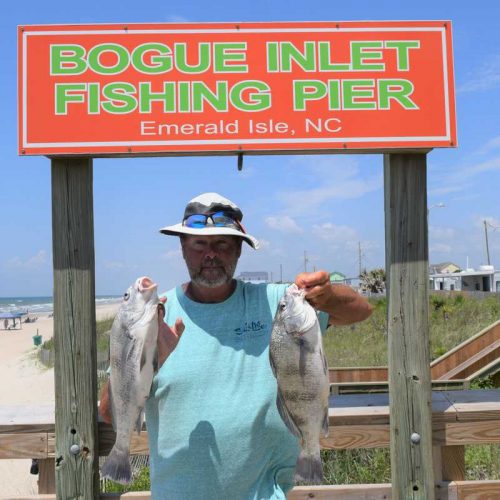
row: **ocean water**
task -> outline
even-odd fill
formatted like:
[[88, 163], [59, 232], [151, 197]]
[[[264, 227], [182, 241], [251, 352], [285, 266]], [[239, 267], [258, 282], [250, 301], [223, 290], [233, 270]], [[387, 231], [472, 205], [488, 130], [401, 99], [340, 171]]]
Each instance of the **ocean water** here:
[[[46, 313], [53, 313], [53, 298], [50, 296], [43, 296], [41, 297], [0, 297], [0, 313], [7, 312], [27, 312], [31, 314]], [[98, 295], [96, 298], [96, 305], [103, 304], [108, 304], [115, 303], [121, 299], [121, 295]]]

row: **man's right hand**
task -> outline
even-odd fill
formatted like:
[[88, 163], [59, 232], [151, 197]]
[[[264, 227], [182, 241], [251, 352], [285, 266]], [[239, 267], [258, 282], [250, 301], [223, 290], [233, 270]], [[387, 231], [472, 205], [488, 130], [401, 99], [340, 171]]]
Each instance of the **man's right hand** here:
[[158, 339], [158, 371], [168, 357], [176, 347], [185, 328], [185, 326], [181, 318], [177, 319], [173, 327], [169, 327], [164, 321], [165, 310], [164, 305], [167, 299], [162, 297], [160, 300], [163, 305], [158, 307], [158, 320], [159, 324]]
[[[165, 310], [164, 306], [166, 298], [160, 299], [162, 305], [158, 307], [158, 321], [159, 327], [157, 344], [158, 350], [158, 371], [177, 345], [185, 328], [182, 319], [178, 318], [173, 327], [169, 327], [164, 321]], [[101, 391], [100, 398], [99, 412], [105, 423], [112, 424], [112, 416], [109, 393], [110, 384], [108, 380], [103, 386]]]

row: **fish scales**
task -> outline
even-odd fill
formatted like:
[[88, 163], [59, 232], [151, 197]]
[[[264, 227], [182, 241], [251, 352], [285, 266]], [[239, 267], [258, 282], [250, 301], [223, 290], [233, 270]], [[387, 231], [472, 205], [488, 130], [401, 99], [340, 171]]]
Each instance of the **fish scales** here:
[[323, 479], [319, 440], [321, 435], [328, 436], [328, 407], [329, 385], [327, 362], [323, 351], [321, 331], [316, 313], [312, 307], [304, 298], [304, 292], [293, 285], [287, 289], [279, 305], [273, 324], [270, 346], [270, 361], [278, 386], [277, 406], [282, 419], [292, 433], [298, 437], [301, 449], [295, 471], [295, 482], [321, 483]]
[[129, 460], [130, 442], [133, 430], [141, 431], [143, 409], [150, 392], [152, 381], [157, 368], [158, 304], [157, 286], [149, 277], [140, 277], [126, 292], [113, 323], [110, 338], [110, 398], [113, 426], [116, 433], [115, 443], [101, 470], [101, 476], [125, 484], [131, 482], [132, 474]]

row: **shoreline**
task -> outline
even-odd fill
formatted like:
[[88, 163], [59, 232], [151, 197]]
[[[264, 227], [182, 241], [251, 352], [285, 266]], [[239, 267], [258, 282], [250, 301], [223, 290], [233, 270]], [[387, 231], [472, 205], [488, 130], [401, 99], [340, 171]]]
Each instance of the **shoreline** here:
[[[38, 313], [38, 319], [33, 323], [22, 323], [22, 329], [0, 330], [0, 379], [8, 381], [0, 392], [0, 405], [9, 406], [22, 406], [55, 403], [54, 382], [54, 369], [43, 366], [38, 360], [36, 356], [37, 349], [34, 344], [33, 335], [42, 335], [42, 343], [53, 337], [53, 318], [52, 313]], [[2, 495], [32, 495], [38, 492], [38, 476], [29, 474], [31, 459], [1, 459], [0, 464], [0, 491]], [[120, 304], [96, 304], [96, 320], [98, 321], [115, 316]]]

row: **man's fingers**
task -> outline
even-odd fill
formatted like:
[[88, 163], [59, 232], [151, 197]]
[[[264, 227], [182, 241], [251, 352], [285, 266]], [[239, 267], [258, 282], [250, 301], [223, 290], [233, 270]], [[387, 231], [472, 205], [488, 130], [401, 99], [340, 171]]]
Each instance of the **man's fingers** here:
[[173, 329], [175, 334], [180, 338], [183, 333], [185, 329], [185, 326], [182, 319], [181, 318], [177, 318]]

